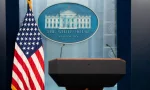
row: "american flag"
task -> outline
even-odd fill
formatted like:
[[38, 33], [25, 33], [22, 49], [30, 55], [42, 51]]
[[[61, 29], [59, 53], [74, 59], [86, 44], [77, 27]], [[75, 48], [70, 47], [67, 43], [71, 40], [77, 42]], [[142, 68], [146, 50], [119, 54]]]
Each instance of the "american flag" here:
[[21, 27], [17, 35], [15, 44], [14, 57], [13, 65], [12, 76], [12, 81], [11, 86], [12, 90], [44, 90], [44, 55], [42, 43], [41, 36], [38, 30], [38, 26], [37, 25], [31, 9], [30, 10], [28, 6], [28, 9]]

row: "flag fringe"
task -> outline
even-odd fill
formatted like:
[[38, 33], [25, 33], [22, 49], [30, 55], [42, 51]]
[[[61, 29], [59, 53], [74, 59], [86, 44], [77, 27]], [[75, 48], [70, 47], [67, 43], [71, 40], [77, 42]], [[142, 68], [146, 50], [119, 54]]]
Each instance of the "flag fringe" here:
[[14, 90], [18, 90], [16, 88], [12, 83], [11, 85], [11, 89]]

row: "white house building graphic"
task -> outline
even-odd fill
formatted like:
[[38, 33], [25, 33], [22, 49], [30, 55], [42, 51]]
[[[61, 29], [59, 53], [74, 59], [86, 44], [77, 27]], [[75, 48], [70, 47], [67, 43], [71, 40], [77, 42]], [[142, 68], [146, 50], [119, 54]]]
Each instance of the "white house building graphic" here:
[[78, 15], [74, 12], [70, 10], [65, 10], [67, 11], [60, 12], [60, 14], [55, 16], [50, 15], [46, 15], [45, 18], [45, 28], [48, 29], [90, 29], [91, 27], [91, 16], [89, 15], [90, 16], [86, 15], [85, 16], [81, 15]]

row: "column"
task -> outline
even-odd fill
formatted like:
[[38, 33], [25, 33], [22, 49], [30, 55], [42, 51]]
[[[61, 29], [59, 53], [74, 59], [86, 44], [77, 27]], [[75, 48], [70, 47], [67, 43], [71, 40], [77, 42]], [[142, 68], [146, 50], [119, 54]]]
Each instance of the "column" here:
[[86, 17], [84, 17], [84, 28], [86, 28]]
[[55, 24], [57, 29], [58, 27], [58, 17], [56, 17], [56, 23]]
[[80, 23], [80, 28], [82, 28], [82, 18], [81, 16]]
[[74, 22], [74, 27], [76, 30], [77, 26], [77, 18], [75, 16], [74, 20], [73, 24]]
[[76, 25], [76, 28], [79, 28], [79, 26], [77, 26], [78, 22], [79, 22], [78, 19], [79, 19], [77, 15], [75, 19], [77, 21], [73, 23], [77, 24]]
[[[67, 28], [67, 18], [65, 18], [65, 28]], [[66, 17], [66, 16], [65, 15], [65, 17]]]
[[51, 21], [50, 20], [50, 15], [48, 18], [48, 28], [52, 28], [50, 26]]
[[49, 27], [52, 28], [52, 17], [50, 15], [49, 22], [50, 20]]
[[70, 25], [70, 18], [68, 16], [67, 21], [67, 28], [68, 28], [72, 27]]
[[54, 28], [56, 28], [56, 18], [54, 16]]
[[86, 29], [88, 25], [88, 21], [86, 16], [85, 21], [85, 27]]
[[89, 16], [89, 28], [91, 28], [91, 16]]
[[63, 19], [61, 15], [60, 18], [59, 28], [63, 28]]
[[49, 28], [49, 23], [50, 25], [49, 20], [49, 16], [45, 16], [45, 28]]
[[47, 16], [45, 16], [45, 28], [47, 28]]
[[80, 21], [80, 17], [79, 15], [78, 22], [78, 28], [81, 28], [81, 23], [80, 25], [81, 19]]
[[72, 25], [73, 22], [72, 21], [73, 18], [71, 16], [70, 21], [70, 28], [73, 28]]
[[54, 17], [52, 15], [52, 22], [51, 25], [52, 23], [52, 28], [54, 28]]
[[82, 28], [84, 28], [84, 16], [82, 16]]
[[87, 28], [89, 28], [90, 23], [89, 22], [89, 18], [87, 16]]

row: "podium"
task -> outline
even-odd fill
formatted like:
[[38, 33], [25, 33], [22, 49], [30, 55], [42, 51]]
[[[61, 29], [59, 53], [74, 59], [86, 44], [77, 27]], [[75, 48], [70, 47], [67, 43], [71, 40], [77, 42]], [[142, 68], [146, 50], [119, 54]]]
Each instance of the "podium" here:
[[126, 73], [126, 62], [123, 60], [119, 58], [56, 58], [58, 59], [50, 60], [49, 63], [49, 74], [58, 85], [58, 86], [62, 87], [66, 87], [67, 90], [103, 90], [103, 87], [113, 87]]

